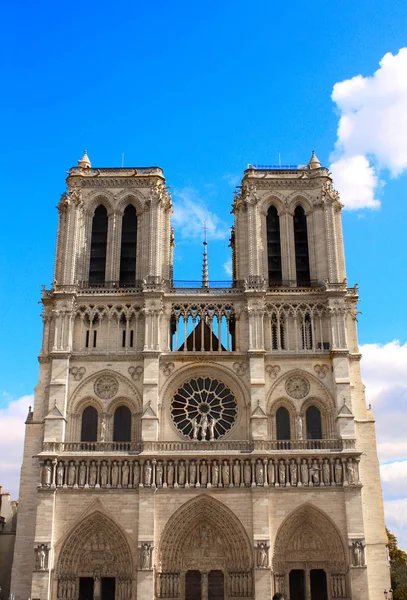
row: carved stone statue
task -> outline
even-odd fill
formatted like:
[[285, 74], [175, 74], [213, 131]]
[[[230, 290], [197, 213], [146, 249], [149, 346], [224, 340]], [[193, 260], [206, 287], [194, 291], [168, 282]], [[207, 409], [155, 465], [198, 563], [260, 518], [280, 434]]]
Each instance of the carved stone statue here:
[[86, 473], [87, 469], [85, 463], [82, 461], [79, 467], [79, 486], [83, 487], [85, 485], [86, 481]]
[[123, 487], [127, 487], [129, 483], [129, 466], [126, 460], [124, 463], [122, 469], [122, 485]]
[[298, 440], [302, 440], [303, 438], [303, 423], [302, 418], [299, 414], [296, 419], [296, 423], [297, 437]]
[[151, 545], [147, 543], [143, 543], [141, 546], [141, 568], [144, 569], [150, 569], [151, 567], [151, 549], [152, 551]]
[[256, 484], [260, 486], [264, 485], [264, 468], [261, 459], [258, 459], [256, 465]]
[[229, 465], [226, 460], [225, 460], [222, 466], [222, 482], [224, 486], [229, 486], [230, 482], [230, 470]]
[[111, 483], [112, 487], [117, 487], [117, 486], [119, 482], [119, 468], [115, 460], [113, 463], [111, 471]]
[[201, 486], [205, 486], [207, 485], [208, 475], [208, 468], [206, 462], [204, 461], [206, 460], [202, 461], [200, 468], [200, 482]]
[[309, 468], [309, 476], [311, 483], [312, 481], [314, 485], [319, 485], [320, 481], [320, 468], [319, 468], [316, 460], [314, 460], [312, 464]]
[[359, 567], [364, 566], [364, 549], [363, 545], [361, 541], [358, 540], [352, 543], [352, 550], [353, 566], [355, 566]]
[[279, 480], [280, 486], [285, 486], [286, 482], [286, 468], [284, 462], [285, 461], [280, 461], [279, 466]]
[[174, 483], [174, 465], [171, 461], [168, 463], [167, 470], [167, 484], [172, 487]]
[[213, 441], [215, 440], [215, 428], [217, 421], [218, 420], [212, 417], [210, 421], [209, 422], [209, 426], [210, 440]]
[[206, 440], [207, 433], [209, 425], [208, 420], [208, 418], [206, 414], [204, 414], [201, 419], [200, 425], [201, 429], [201, 440], [204, 441]]
[[219, 480], [219, 466], [215, 461], [212, 465], [212, 477], [211, 475], [212, 482], [212, 486], [218, 486]]
[[257, 566], [260, 568], [267, 568], [268, 566], [268, 546], [265, 544], [267, 543], [259, 542], [257, 546]]
[[157, 465], [156, 466], [156, 484], [158, 487], [162, 487], [163, 483], [163, 465], [161, 461], [158, 461]]
[[44, 485], [49, 486], [51, 485], [52, 479], [52, 466], [50, 461], [46, 461], [44, 464], [43, 471], [43, 481]]
[[96, 461], [92, 461], [89, 471], [89, 485], [93, 487], [96, 485], [97, 473], [97, 468], [95, 462]]
[[249, 462], [247, 460], [244, 465], [244, 482], [246, 486], [250, 486], [251, 484], [251, 466]]
[[309, 479], [308, 465], [307, 464], [305, 458], [301, 464], [300, 470], [301, 474], [301, 481], [303, 485], [308, 485]]
[[240, 486], [241, 480], [240, 470], [240, 466], [239, 461], [236, 460], [233, 466], [233, 477], [234, 485], [236, 486]]
[[268, 463], [268, 469], [267, 467], [268, 473], [268, 479], [269, 485], [274, 485], [275, 483], [275, 469], [274, 464], [272, 460], [271, 459]]
[[140, 466], [138, 461], [134, 463], [133, 468], [133, 483], [134, 487], [138, 487], [140, 482]]
[[63, 485], [64, 475], [64, 465], [62, 461], [60, 461], [57, 466], [56, 480], [57, 486], [61, 486]]
[[193, 440], [197, 440], [198, 438], [199, 428], [199, 424], [197, 418], [198, 417], [194, 417], [191, 422], [193, 430]]
[[94, 578], [94, 587], [93, 591], [94, 599], [97, 600], [101, 595], [101, 579], [99, 574], [96, 574]]
[[298, 472], [297, 471], [297, 466], [294, 460], [293, 459], [290, 463], [290, 468], [289, 466], [290, 473], [290, 477], [292, 487], [297, 485]]
[[69, 464], [68, 469], [68, 486], [73, 486], [75, 485], [76, 467], [75, 463], [72, 460]]
[[145, 486], [151, 486], [152, 476], [152, 466], [149, 460], [147, 460], [144, 466], [144, 482], [143, 482]]
[[179, 475], [178, 480], [179, 478], [179, 485], [181, 486], [185, 485], [185, 477], [186, 471], [185, 464], [182, 460], [179, 465]]
[[335, 462], [334, 473], [335, 471], [335, 481], [337, 484], [341, 484], [342, 482], [343, 475], [343, 471], [341, 463], [339, 459], [336, 459]]
[[106, 419], [104, 415], [103, 414], [101, 421], [101, 429], [100, 440], [101, 442], [105, 442], [106, 436]]
[[37, 570], [45, 571], [48, 567], [48, 554], [49, 550], [47, 545], [43, 544], [40, 544], [36, 549], [36, 566]]
[[104, 460], [101, 466], [100, 472], [101, 486], [105, 488], [108, 482], [108, 469], [107, 465], [105, 461]]
[[355, 465], [352, 461], [350, 458], [346, 465], [348, 481], [349, 485], [355, 485], [356, 483], [355, 469]]
[[328, 462], [328, 459], [324, 459], [323, 466], [322, 464], [322, 469], [323, 481], [325, 485], [329, 485], [330, 483], [330, 466]]
[[196, 479], [196, 465], [194, 461], [192, 461], [190, 465], [189, 471], [190, 477], [189, 476], [189, 481], [191, 485], [195, 485]]

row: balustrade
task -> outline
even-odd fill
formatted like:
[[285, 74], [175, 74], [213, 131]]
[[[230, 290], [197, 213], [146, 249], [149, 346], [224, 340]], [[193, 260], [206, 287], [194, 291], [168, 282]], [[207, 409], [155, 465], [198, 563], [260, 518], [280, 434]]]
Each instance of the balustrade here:
[[204, 487], [231, 488], [268, 487], [283, 488], [298, 487], [355, 486], [359, 485], [359, 459], [354, 457], [313, 457], [299, 458], [228, 458], [180, 460], [176, 459], [104, 460], [78, 460], [46, 459], [41, 461], [41, 479], [38, 485], [41, 488], [143, 488], [195, 488]]

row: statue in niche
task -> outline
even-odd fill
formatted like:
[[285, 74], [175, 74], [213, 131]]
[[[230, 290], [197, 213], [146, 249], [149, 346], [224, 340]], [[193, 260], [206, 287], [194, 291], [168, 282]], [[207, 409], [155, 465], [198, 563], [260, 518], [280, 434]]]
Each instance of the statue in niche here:
[[101, 421], [101, 429], [100, 440], [101, 442], [105, 442], [106, 438], [106, 419], [105, 415], [103, 415]]
[[286, 470], [285, 466], [284, 461], [281, 460], [279, 464], [279, 480], [280, 486], [285, 486], [286, 482]]
[[97, 473], [97, 468], [95, 462], [96, 461], [92, 461], [89, 471], [89, 485], [93, 487], [96, 485]]
[[156, 466], [156, 483], [158, 487], [162, 487], [163, 483], [163, 465], [161, 461], [158, 461], [157, 465]]
[[111, 483], [112, 487], [117, 487], [117, 486], [119, 482], [119, 468], [115, 460], [113, 463], [111, 471]]
[[207, 485], [208, 475], [208, 468], [206, 464], [205, 460], [203, 460], [200, 467], [200, 482], [202, 486], [206, 486]]
[[100, 471], [101, 485], [102, 487], [106, 487], [108, 480], [108, 469], [107, 465], [105, 461], [103, 461], [101, 467]]
[[182, 460], [179, 465], [179, 485], [183, 486], [184, 484], [185, 486], [185, 479], [186, 471], [185, 464]]
[[342, 465], [339, 459], [336, 459], [335, 461], [335, 465], [334, 469], [335, 473], [335, 480], [337, 484], [341, 484], [342, 482], [343, 472]]
[[68, 486], [72, 486], [75, 485], [76, 467], [75, 463], [72, 460], [69, 464], [68, 469]]
[[315, 485], [319, 485], [320, 481], [320, 469], [316, 460], [314, 460], [310, 466], [309, 469], [309, 478], [311, 482]]
[[305, 459], [303, 459], [303, 461], [301, 464], [300, 470], [301, 472], [301, 481], [303, 485], [308, 485], [309, 479], [308, 466]]
[[297, 466], [294, 460], [293, 459], [290, 463], [290, 468], [289, 466], [290, 473], [291, 485], [296, 486], [297, 484], [297, 477], [298, 475]]
[[85, 485], [86, 481], [86, 470], [87, 472], [86, 464], [82, 461], [79, 468], [79, 484], [82, 488]]
[[264, 468], [260, 458], [259, 460], [258, 458], [256, 465], [256, 481], [257, 485], [262, 486], [264, 485]]
[[189, 470], [190, 476], [189, 480], [191, 485], [195, 485], [196, 479], [196, 465], [194, 461], [192, 461], [190, 465], [190, 469]]
[[133, 483], [134, 487], [138, 487], [140, 482], [140, 466], [138, 461], [137, 460], [134, 464], [133, 471]]
[[330, 466], [328, 462], [328, 459], [324, 459], [323, 466], [322, 464], [322, 469], [323, 481], [325, 485], [329, 485], [330, 483]]
[[93, 593], [95, 600], [101, 597], [101, 579], [99, 573], [96, 573], [94, 577], [94, 586]]
[[229, 465], [225, 459], [223, 466], [222, 464], [222, 482], [224, 486], [229, 486], [230, 482], [230, 470]]
[[152, 474], [152, 466], [149, 460], [147, 460], [144, 466], [144, 485], [147, 486], [151, 486]]
[[257, 546], [257, 564], [258, 568], [267, 568], [268, 566], [268, 548], [267, 544], [263, 542], [259, 542]]
[[237, 459], [234, 463], [233, 468], [233, 477], [235, 487], [240, 485], [240, 465], [238, 460]]
[[200, 425], [201, 429], [201, 440], [204, 441], [206, 440], [208, 428], [209, 427], [208, 418], [206, 414], [204, 414], [201, 419]]
[[174, 483], [174, 465], [171, 461], [168, 463], [167, 472], [167, 482], [168, 486], [172, 487]]
[[217, 421], [213, 416], [209, 422], [209, 425], [210, 441], [214, 441], [215, 439], [215, 428]]
[[299, 414], [296, 419], [297, 438], [298, 440], [302, 440], [303, 438], [303, 421], [301, 416]]
[[349, 459], [346, 466], [347, 470], [348, 480], [349, 485], [355, 485], [356, 483], [355, 470], [355, 466], [351, 459]]
[[124, 463], [122, 469], [122, 485], [123, 487], [127, 487], [129, 483], [129, 466], [126, 460]]
[[274, 464], [272, 460], [270, 460], [268, 464], [268, 479], [269, 485], [274, 485], [275, 483], [275, 471]]
[[219, 480], [219, 466], [215, 461], [212, 465], [212, 486], [218, 486]]
[[64, 465], [62, 461], [60, 461], [57, 466], [57, 473], [56, 480], [57, 486], [61, 486], [63, 485], [64, 475]]
[[145, 570], [151, 568], [151, 553], [152, 549], [151, 545], [147, 543], [143, 543], [141, 546], [140, 550], [141, 558], [141, 568]]
[[357, 540], [352, 543], [352, 550], [353, 566], [360, 567], [364, 566], [364, 548], [362, 542], [359, 540]]
[[193, 440], [198, 440], [199, 427], [199, 423], [198, 422], [197, 417], [194, 417], [191, 422], [191, 423], [193, 430]]
[[49, 486], [51, 485], [52, 479], [52, 466], [49, 460], [44, 463], [43, 472], [43, 479], [44, 485]]
[[251, 484], [251, 466], [249, 462], [247, 461], [245, 461], [244, 468], [244, 482], [246, 486], [250, 486]]
[[43, 544], [40, 544], [36, 549], [36, 566], [37, 570], [43, 571], [47, 569], [48, 565], [48, 554], [49, 550], [47, 545]]

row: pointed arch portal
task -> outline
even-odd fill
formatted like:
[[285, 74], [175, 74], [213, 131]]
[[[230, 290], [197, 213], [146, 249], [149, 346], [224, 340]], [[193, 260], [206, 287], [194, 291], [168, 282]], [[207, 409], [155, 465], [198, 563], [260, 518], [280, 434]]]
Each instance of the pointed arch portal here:
[[129, 545], [123, 532], [110, 518], [100, 512], [96, 511], [76, 526], [65, 541], [62, 547], [58, 561], [57, 574], [58, 578], [57, 591], [57, 597], [69, 600], [75, 600], [79, 598], [93, 598], [96, 590], [106, 599], [113, 600], [117, 597], [121, 600], [129, 600], [132, 596], [132, 582], [133, 578], [132, 557]]
[[191, 500], [179, 509], [169, 520], [161, 536], [158, 554], [158, 569], [156, 585], [156, 598], [177, 598], [188, 600], [204, 597], [210, 600], [222, 600], [233, 596], [237, 597], [242, 596], [249, 599], [254, 597], [253, 582], [253, 562], [251, 545], [242, 523], [225, 505], [208, 496]]

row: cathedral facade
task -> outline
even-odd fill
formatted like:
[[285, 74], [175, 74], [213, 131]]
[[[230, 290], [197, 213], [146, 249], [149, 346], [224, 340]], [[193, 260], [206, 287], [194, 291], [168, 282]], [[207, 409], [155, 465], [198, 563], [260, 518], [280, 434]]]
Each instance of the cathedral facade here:
[[307, 166], [284, 168], [247, 167], [233, 202], [234, 225], [231, 236], [233, 283], [222, 288], [208, 280], [205, 250], [202, 282], [175, 286], [172, 273], [174, 238], [171, 226], [172, 201], [161, 168], [92, 168], [87, 153], [68, 174], [67, 191], [61, 197], [53, 288], [42, 292], [44, 329], [34, 409], [28, 413], [11, 590], [17, 600], [267, 600], [278, 591], [291, 600], [381, 600], [390, 582], [373, 415], [365, 406], [356, 328], [358, 290], [346, 282], [340, 203], [329, 174], [313, 154]]

